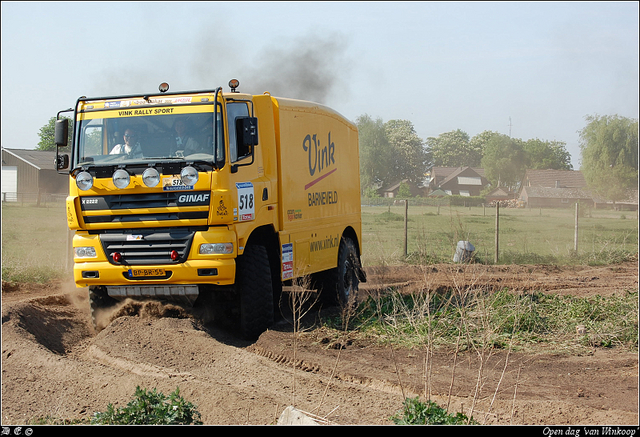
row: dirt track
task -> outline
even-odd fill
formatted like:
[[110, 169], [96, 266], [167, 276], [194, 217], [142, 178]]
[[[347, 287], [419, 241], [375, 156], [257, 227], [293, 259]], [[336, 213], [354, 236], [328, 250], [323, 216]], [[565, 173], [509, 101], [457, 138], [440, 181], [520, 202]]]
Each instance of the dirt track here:
[[[424, 354], [420, 351], [384, 348], [361, 341], [344, 341], [341, 348], [327, 340], [321, 328], [304, 333], [294, 347], [291, 326], [280, 322], [254, 343], [242, 342], [226, 331], [213, 325], [204, 326], [167, 306], [149, 304], [116, 318], [98, 335], [91, 330], [86, 290], [66, 285], [36, 286], [17, 288], [3, 283], [2, 296], [2, 424], [24, 424], [37, 417], [75, 419], [88, 417], [112, 403], [117, 407], [125, 406], [139, 386], [171, 394], [178, 386], [183, 397], [196, 405], [205, 424], [273, 424], [288, 404], [337, 424], [391, 424], [390, 417], [400, 409], [404, 398], [424, 393]], [[485, 367], [486, 381], [472, 415], [483, 424], [638, 425], [638, 354], [613, 349], [596, 349], [583, 356], [512, 353], [495, 400], [490, 404], [504, 367], [505, 354], [496, 354]], [[638, 289], [638, 263], [611, 266], [569, 268], [513, 266], [476, 266], [473, 271], [457, 272], [457, 266], [431, 266], [426, 270], [402, 268], [369, 271], [370, 281], [364, 291], [382, 282], [411, 287], [421, 280], [435, 288], [466, 283], [507, 285], [576, 295], [621, 293]], [[450, 411], [470, 413], [479, 368], [472, 354], [459, 357], [451, 397], [452, 356], [436, 353], [433, 358], [432, 399], [445, 406], [451, 398]], [[294, 360], [299, 366], [293, 371]]]

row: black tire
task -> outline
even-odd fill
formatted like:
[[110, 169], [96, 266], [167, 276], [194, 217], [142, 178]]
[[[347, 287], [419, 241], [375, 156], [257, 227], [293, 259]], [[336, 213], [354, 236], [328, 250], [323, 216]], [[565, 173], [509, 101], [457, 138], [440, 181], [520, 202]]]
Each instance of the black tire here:
[[101, 286], [91, 286], [89, 289], [89, 297], [91, 313], [91, 317], [94, 329], [98, 332], [105, 328], [100, 321], [99, 315], [99, 311], [107, 309], [116, 305], [117, 301], [109, 296], [105, 287]]
[[329, 304], [338, 305], [344, 308], [348, 306], [353, 306], [357, 304], [357, 296], [359, 284], [359, 278], [358, 273], [359, 263], [358, 254], [354, 243], [349, 237], [343, 237], [340, 244], [338, 254], [338, 263], [336, 268], [329, 271], [324, 283], [322, 292], [324, 300]]
[[245, 249], [243, 255], [238, 258], [236, 272], [236, 282], [239, 295], [240, 311], [240, 323], [241, 335], [248, 340], [255, 340], [274, 323], [274, 314], [273, 293], [271, 273], [267, 250], [264, 246], [256, 245], [248, 245]]

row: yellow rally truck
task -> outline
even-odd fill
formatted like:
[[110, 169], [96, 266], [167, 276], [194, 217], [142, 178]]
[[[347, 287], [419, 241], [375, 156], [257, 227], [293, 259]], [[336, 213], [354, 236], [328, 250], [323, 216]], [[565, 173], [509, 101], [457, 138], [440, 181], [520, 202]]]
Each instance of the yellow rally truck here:
[[[246, 95], [237, 91], [238, 81], [231, 80], [229, 93], [221, 89], [168, 93], [168, 84], [161, 84], [159, 92], [151, 94], [78, 99], [74, 112], [73, 127], [59, 112], [55, 133], [57, 169], [71, 176], [66, 208], [69, 229], [73, 230], [74, 278], [77, 287], [88, 287], [95, 325], [97, 312], [127, 298], [177, 299], [193, 307], [200, 306], [235, 313], [243, 336], [254, 339], [274, 322], [275, 309], [282, 289], [303, 278], [314, 278], [313, 287], [329, 300], [344, 305], [354, 298], [360, 282], [367, 281], [361, 265], [361, 222], [358, 139], [357, 128], [337, 112], [315, 103], [263, 95]], [[73, 129], [72, 144], [67, 144], [68, 129]]]

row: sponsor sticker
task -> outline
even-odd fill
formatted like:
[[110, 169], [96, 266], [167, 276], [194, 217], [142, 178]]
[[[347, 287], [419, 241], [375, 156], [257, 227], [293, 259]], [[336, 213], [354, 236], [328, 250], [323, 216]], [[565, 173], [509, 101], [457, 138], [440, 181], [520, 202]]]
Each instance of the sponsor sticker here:
[[163, 191], [171, 191], [190, 190], [194, 189], [193, 185], [185, 185], [179, 176], [174, 176], [170, 177], [164, 178], [163, 177], [162, 182]]
[[282, 244], [282, 280], [293, 279], [293, 243]]

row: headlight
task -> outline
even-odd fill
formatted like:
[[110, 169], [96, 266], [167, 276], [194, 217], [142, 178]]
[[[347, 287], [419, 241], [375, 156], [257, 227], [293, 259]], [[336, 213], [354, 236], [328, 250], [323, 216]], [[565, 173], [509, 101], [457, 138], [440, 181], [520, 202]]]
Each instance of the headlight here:
[[201, 244], [199, 249], [199, 253], [204, 255], [213, 254], [233, 254], [233, 243], [215, 243], [211, 244], [207, 243], [208, 244]]
[[95, 248], [93, 247], [77, 247], [75, 248], [74, 249], [74, 258], [95, 258], [97, 257]]
[[149, 187], [153, 187], [157, 186], [160, 180], [160, 176], [158, 171], [154, 168], [148, 168], [143, 172], [142, 176], [144, 184]]
[[187, 166], [182, 169], [180, 176], [181, 176], [181, 180], [185, 185], [190, 186], [195, 185], [198, 180], [198, 172], [195, 168], [191, 166]]
[[85, 191], [91, 189], [93, 185], [93, 178], [90, 173], [89, 173], [85, 171], [81, 171], [76, 177], [76, 184], [79, 189], [83, 191]]
[[130, 176], [128, 172], [122, 169], [117, 169], [114, 173], [112, 177], [113, 182], [116, 187], [120, 189], [124, 189], [125, 188], [129, 185], [130, 181]]

